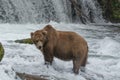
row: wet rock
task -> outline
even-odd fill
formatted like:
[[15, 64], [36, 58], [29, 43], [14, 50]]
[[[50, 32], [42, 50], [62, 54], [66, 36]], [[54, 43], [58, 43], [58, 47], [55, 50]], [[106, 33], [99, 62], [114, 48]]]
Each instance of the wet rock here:
[[25, 80], [49, 80], [45, 78], [49, 77], [47, 76], [39, 75], [41, 76], [37, 75], [35, 75], [23, 73], [16, 72], [16, 74], [20, 79]]
[[15, 40], [16, 43], [20, 43], [29, 44], [33, 44], [32, 40], [29, 38], [25, 38], [27, 39]]
[[24, 73], [16, 72], [16, 78], [18, 78], [18, 77], [23, 80], [69, 80], [64, 78], [53, 76], [55, 75], [49, 75], [51, 76], [47, 75], [40, 75], [30, 74]]
[[103, 13], [104, 18], [109, 21], [114, 22], [118, 22], [119, 24], [120, 20], [120, 0], [98, 0], [98, 1], [101, 6]]
[[87, 16], [82, 12], [81, 7], [82, 7], [80, 1], [78, 0], [70, 0], [71, 4], [72, 11], [72, 15], [73, 21], [71, 22], [75, 22], [75, 20], [80, 21], [85, 24], [86, 22]]
[[1, 43], [0, 44], [0, 61], [1, 61], [4, 55], [4, 49]]

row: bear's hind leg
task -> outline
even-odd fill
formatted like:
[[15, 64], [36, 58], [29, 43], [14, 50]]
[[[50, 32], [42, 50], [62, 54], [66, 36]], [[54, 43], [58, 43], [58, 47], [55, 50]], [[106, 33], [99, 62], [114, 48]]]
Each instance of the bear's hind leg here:
[[81, 66], [81, 71], [84, 72], [85, 72], [85, 68], [87, 61], [87, 57], [88, 59], [87, 53], [86, 55], [83, 59]]
[[87, 56], [85, 56], [82, 62], [81, 66], [84, 67], [86, 66], [87, 60]]
[[81, 60], [77, 59], [73, 60], [73, 71], [76, 75], [77, 73], [78, 75], [79, 71], [81, 64]]

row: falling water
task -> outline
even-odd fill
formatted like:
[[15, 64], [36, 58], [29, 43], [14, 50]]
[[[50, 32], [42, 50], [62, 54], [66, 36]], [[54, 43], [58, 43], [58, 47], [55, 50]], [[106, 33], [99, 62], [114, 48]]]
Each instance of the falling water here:
[[86, 21], [89, 22], [99, 23], [103, 23], [104, 21], [102, 14], [102, 10], [101, 10], [100, 6], [96, 0], [80, 0], [80, 2], [82, 9], [83, 14], [86, 16]]
[[[71, 0], [0, 0], [0, 23], [43, 23], [51, 21], [62, 22], [73, 22], [77, 21], [78, 22], [82, 22], [79, 19], [80, 16], [75, 16], [72, 11], [73, 7], [71, 2], [69, 1]], [[85, 22], [89, 23], [92, 22], [96, 23], [97, 22], [104, 22], [103, 18], [102, 17], [102, 12], [98, 3], [94, 0], [76, 0], [79, 6], [80, 4], [81, 6], [81, 8], [82, 14], [81, 13], [82, 18], [85, 18]], [[83, 13], [85, 15], [82, 15]], [[73, 18], [76, 17], [78, 18]]]

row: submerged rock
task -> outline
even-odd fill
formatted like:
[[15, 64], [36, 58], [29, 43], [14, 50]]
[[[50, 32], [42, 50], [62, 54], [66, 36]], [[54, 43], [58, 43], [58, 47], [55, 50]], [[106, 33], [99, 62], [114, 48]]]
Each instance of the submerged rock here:
[[45, 78], [48, 76], [39, 75], [41, 76], [29, 74], [24, 73], [20, 73], [16, 72], [16, 75], [23, 80], [49, 80]]
[[19, 78], [23, 80], [69, 80], [64, 78], [53, 76], [55, 75], [40, 75], [32, 74], [24, 73], [16, 72], [16, 78]]
[[33, 44], [32, 40], [29, 38], [25, 38], [27, 39], [15, 40], [16, 43], [22, 43], [29, 44]]
[[1, 43], [0, 44], [0, 61], [1, 61], [4, 55], [4, 49]]

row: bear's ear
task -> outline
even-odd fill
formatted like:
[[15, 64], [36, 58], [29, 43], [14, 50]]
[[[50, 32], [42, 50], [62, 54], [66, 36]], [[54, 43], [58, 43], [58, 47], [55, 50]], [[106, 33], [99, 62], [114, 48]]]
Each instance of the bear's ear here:
[[46, 35], [47, 33], [46, 29], [45, 31], [44, 29], [42, 32], [43, 35]]
[[34, 33], [32, 31], [31, 33], [31, 37], [32, 37]]

